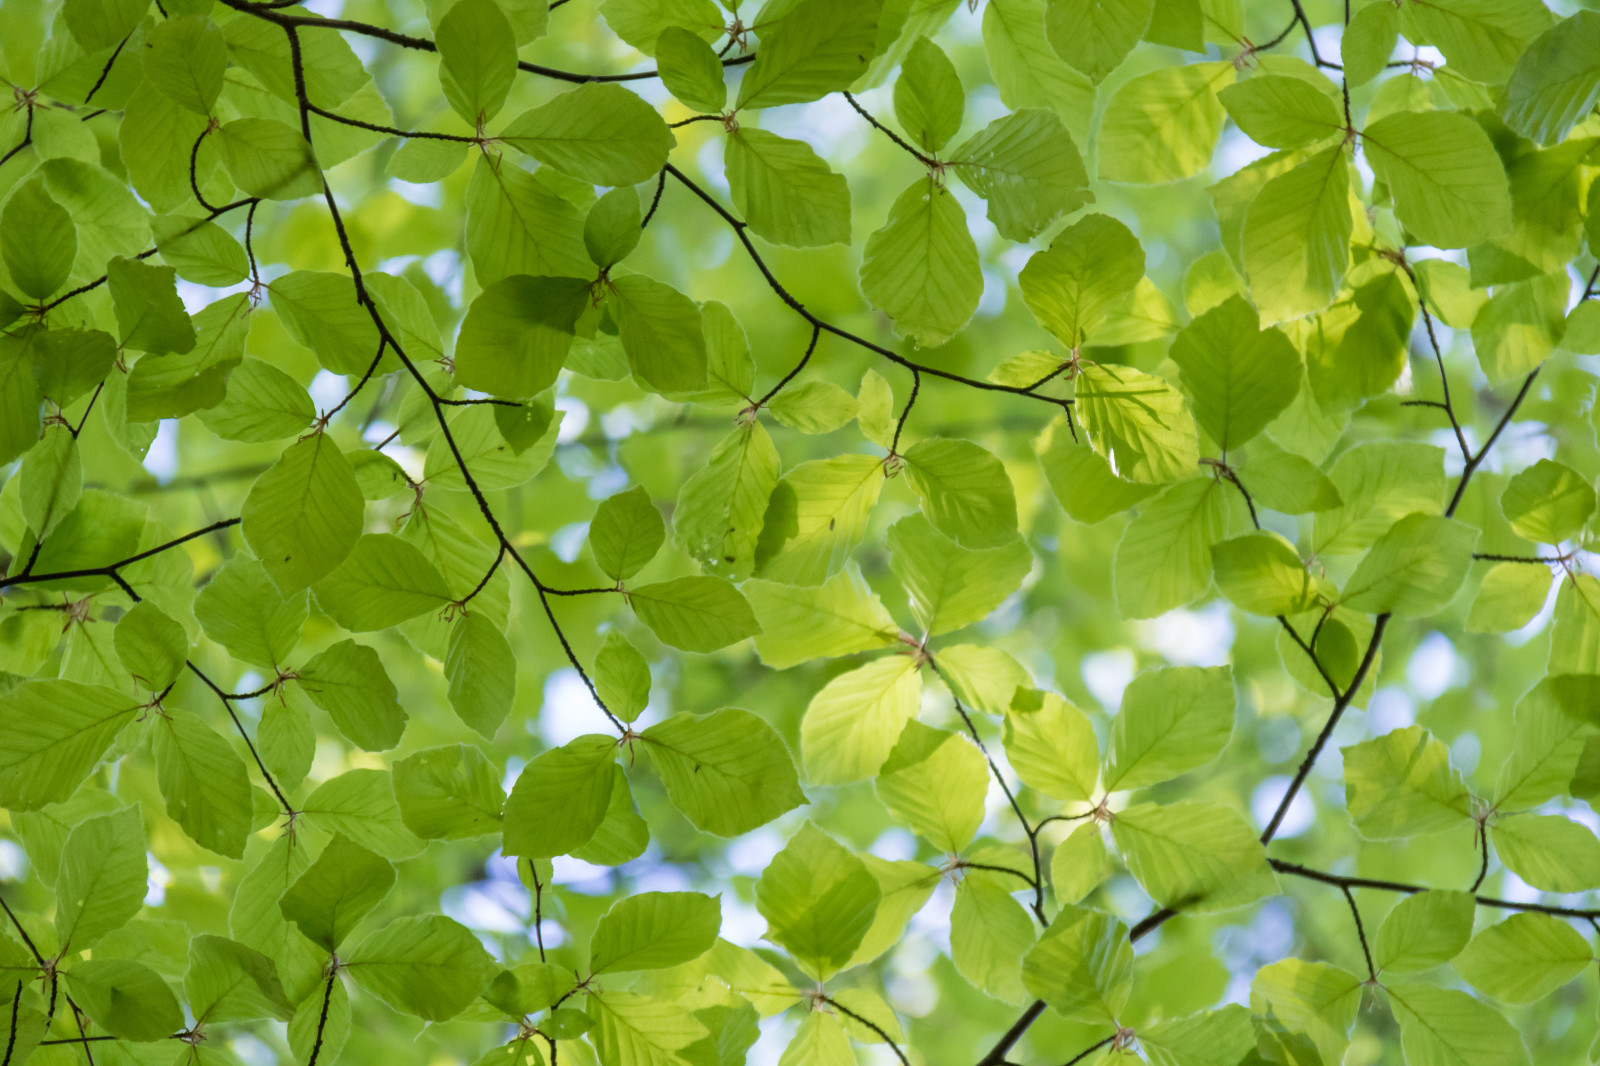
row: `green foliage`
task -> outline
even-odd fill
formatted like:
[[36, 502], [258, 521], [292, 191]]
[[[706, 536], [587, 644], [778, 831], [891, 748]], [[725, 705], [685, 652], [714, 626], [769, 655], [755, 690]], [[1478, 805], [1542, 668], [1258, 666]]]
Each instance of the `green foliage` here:
[[1600, 579], [1596, 579], [1600, 15], [1544, 0], [986, 0], [966, 11], [954, 0], [603, 0], [436, 0], [307, 8], [246, 0], [19, 0], [0, 16], [0, 465], [0, 1064], [453, 1062], [500, 1066], [902, 1066], [1451, 1064], [1590, 1061], [1600, 842], [1581, 806], [1600, 800]]

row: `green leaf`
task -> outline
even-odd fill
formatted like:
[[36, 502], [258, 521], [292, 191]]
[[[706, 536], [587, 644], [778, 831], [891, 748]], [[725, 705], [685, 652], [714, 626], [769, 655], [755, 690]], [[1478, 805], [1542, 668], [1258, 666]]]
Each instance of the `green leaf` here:
[[925, 35], [914, 41], [902, 62], [893, 95], [896, 119], [913, 141], [930, 153], [937, 152], [956, 135], [960, 128], [965, 108], [965, 94], [955, 67], [943, 50]]
[[1034, 921], [1023, 906], [1007, 891], [1021, 881], [976, 870], [967, 870], [957, 886], [950, 916], [951, 959], [958, 973], [980, 989], [997, 998], [1016, 1005], [1026, 1003], [1031, 995], [1022, 978], [1022, 960], [1035, 943]]
[[141, 0], [73, 0], [69, 3], [64, 3], [61, 14], [72, 37], [85, 51], [95, 51], [115, 45], [136, 27], [146, 12], [148, 6]]
[[806, 142], [784, 138], [763, 129], [747, 126], [738, 128], [729, 138], [725, 156], [726, 174], [735, 208], [754, 233], [773, 243], [795, 247], [813, 247], [850, 241], [851, 201], [846, 178], [833, 172]]
[[126, 807], [116, 812], [80, 821], [71, 829], [62, 848], [56, 885], [55, 930], [62, 955], [91, 948], [96, 941], [125, 925], [140, 911], [146, 893], [148, 872], [143, 822], [138, 807]]
[[612, 279], [609, 299], [614, 307], [621, 341], [636, 379], [645, 387], [665, 393], [703, 388], [707, 378], [707, 354], [700, 309], [690, 299], [669, 286], [637, 274]]
[[638, 812], [624, 771], [620, 765], [613, 770], [614, 784], [605, 817], [591, 840], [573, 853], [574, 858], [600, 866], [620, 866], [640, 857], [650, 843], [649, 827]]
[[756, 60], [742, 79], [735, 109], [760, 108], [812, 101], [849, 87], [865, 71], [876, 50], [881, 4], [875, 0], [860, 4], [846, 0], [801, 0], [774, 26], [765, 32]]
[[1361, 1005], [1363, 983], [1349, 972], [1324, 963], [1287, 958], [1260, 968], [1251, 986], [1250, 1007], [1254, 1019], [1258, 1019], [1258, 1040], [1262, 1048], [1289, 1053], [1292, 1048], [1306, 1064], [1340, 1062], [1350, 1042], [1349, 1033]]
[[21, 185], [12, 192], [0, 214], [0, 254], [14, 284], [26, 295], [42, 302], [64, 286], [71, 272], [78, 248], [77, 230], [69, 212], [51, 197], [42, 178], [35, 178]]
[[[703, 564], [710, 573], [742, 580], [749, 576], [755, 565], [756, 552], [769, 502], [779, 478], [779, 458], [768, 431], [757, 421], [736, 429], [716, 445], [702, 466], [683, 483], [672, 517], [674, 540], [678, 547]], [[874, 488], [882, 485], [881, 471]]]
[[[441, 434], [434, 437], [423, 466], [423, 479], [430, 488], [460, 492], [470, 492], [462, 467], [468, 469], [479, 491], [486, 492], [520, 486], [541, 472], [553, 453], [564, 413], [551, 413], [551, 407], [530, 405], [522, 409], [526, 417], [516, 422], [506, 421], [509, 431], [501, 429], [503, 419], [492, 412], [510, 408], [478, 404], [461, 408], [448, 419], [454, 447]], [[487, 567], [487, 561], [464, 591], [469, 591]]]
[[1444, 54], [1449, 63], [1465, 78], [1486, 83], [1503, 82], [1530, 43], [1550, 26], [1552, 19], [1545, 5], [1534, 0], [1426, 0], [1415, 4], [1407, 11], [1421, 35]]
[[952, 193], [930, 176], [914, 182], [893, 202], [886, 224], [869, 238], [863, 256], [860, 277], [863, 295], [895, 322], [897, 331], [919, 346], [941, 345], [964, 327], [978, 307], [984, 285], [976, 247], [968, 228], [965, 214]]
[[729, 707], [704, 716], [680, 713], [647, 728], [640, 735], [671, 800], [697, 828], [721, 836], [736, 836], [764, 825], [807, 800], [799, 785], [793, 761], [781, 737], [763, 719], [747, 711]]
[[480, 284], [486, 286], [512, 275], [574, 277], [589, 272], [590, 264], [582, 241], [583, 219], [577, 207], [559, 196], [549, 181], [502, 158], [486, 154], [478, 161], [466, 191], [467, 223], [466, 247]]
[[1132, 990], [1133, 953], [1124, 923], [1103, 912], [1077, 907], [1063, 907], [1023, 960], [1022, 977], [1028, 990], [1070, 1021], [1098, 1024], [1111, 1023], [1120, 1015]]
[[310, 586], [335, 569], [355, 547], [361, 534], [364, 501], [346, 457], [325, 433], [316, 433], [290, 446], [273, 466], [257, 479], [243, 504], [241, 525], [246, 540], [281, 593], [292, 594]]
[[1199, 477], [1173, 483], [1142, 507], [1137, 517], [1127, 525], [1116, 551], [1113, 566], [1113, 581], [1118, 609], [1124, 618], [1151, 618], [1195, 600], [1210, 587], [1213, 570], [1211, 546], [1225, 537], [1229, 526], [1229, 488], [1215, 478]]
[[[865, 535], [869, 514], [885, 484], [884, 461], [869, 455], [847, 454], [798, 464], [769, 490], [755, 553], [756, 572], [764, 579], [802, 585], [817, 585], [842, 569]], [[758, 470], [754, 479], [764, 479], [764, 470]], [[772, 454], [775, 474], [776, 454]]]
[[1547, 679], [1534, 687], [1516, 706], [1511, 748], [1496, 779], [1494, 802], [1495, 809], [1506, 814], [1533, 807], [1567, 794], [1578, 771], [1589, 731], [1583, 716], [1573, 714], [1559, 681]]
[[1179, 180], [1196, 174], [1208, 164], [1224, 123], [1225, 113], [1216, 93], [1234, 80], [1235, 71], [1231, 64], [1218, 62], [1168, 66], [1127, 81], [1111, 99], [1101, 124], [1098, 175], [1102, 180], [1143, 184], [1154, 184]]
[[341, 626], [355, 632], [385, 630], [426, 611], [443, 609], [452, 601], [448, 586], [431, 562], [414, 545], [392, 534], [370, 534], [362, 536], [339, 567], [315, 585], [318, 606]]
[[392, 776], [390, 771], [360, 768], [347, 771], [322, 783], [302, 802], [304, 822], [313, 828], [344, 835], [357, 844], [392, 859], [410, 858], [422, 849], [423, 844], [405, 828], [395, 797]]
[[905, 726], [919, 711], [922, 687], [918, 663], [909, 656], [888, 656], [833, 678], [811, 701], [801, 725], [801, 748], [809, 779], [819, 784], [842, 784], [876, 775], [888, 757]]
[[1421, 617], [1437, 612], [1454, 597], [1472, 564], [1472, 555], [1480, 533], [1463, 523], [1441, 516], [1413, 514], [1395, 523], [1370, 549], [1346, 584], [1342, 604], [1351, 609], [1374, 614], [1396, 613], [1403, 617]]
[[693, 892], [645, 892], [618, 901], [600, 919], [590, 945], [590, 972], [595, 974], [659, 969], [675, 966], [703, 955], [715, 943], [721, 922], [721, 910], [716, 898]]
[[[706, 113], [720, 113], [726, 105], [726, 89], [722, 64], [715, 52], [703, 37], [681, 26], [673, 25], [662, 29], [655, 41], [654, 49], [663, 83], [669, 91], [687, 106]], [[615, 7], [615, 0], [603, 5], [603, 12]], [[721, 25], [713, 6], [711, 22]]]
[[1509, 1066], [1528, 1062], [1528, 1057], [1521, 1036], [1503, 1015], [1460, 991], [1418, 984], [1388, 988], [1390, 1002], [1401, 1031], [1401, 1044], [1407, 1061], [1421, 1063], [1459, 1063], [1465, 1066]]
[[1485, 994], [1509, 1003], [1532, 1003], [1544, 998], [1579, 975], [1593, 960], [1594, 954], [1584, 937], [1565, 922], [1544, 914], [1522, 912], [1490, 926], [1474, 937], [1456, 962], [1456, 968], [1466, 980]]
[[1106, 791], [1125, 790], [1144, 787], [1181, 775], [1218, 757], [1232, 733], [1235, 700], [1232, 670], [1228, 667], [1172, 667], [1150, 670], [1135, 678], [1125, 691], [1121, 708], [1115, 719], [1104, 774]]
[[1131, 873], [1156, 904], [1185, 912], [1204, 913], [1233, 909], [1277, 892], [1276, 882], [1255, 830], [1234, 809], [1214, 803], [1186, 800], [1164, 805], [1143, 804], [1120, 811], [1112, 822], [1112, 833]]
[[434, 40], [440, 56], [440, 80], [447, 103], [471, 126], [479, 130], [500, 111], [512, 86], [517, 70], [517, 44], [506, 16], [494, 0], [458, 0], [438, 22]]
[[1268, 439], [1258, 438], [1251, 448], [1248, 456], [1236, 471], [1258, 503], [1287, 514], [1303, 514], [1328, 510], [1338, 507], [1343, 503], [1339, 491], [1330, 478], [1305, 458], [1283, 450]]
[[1002, 101], [1011, 109], [1048, 108], [1056, 112], [1080, 143], [1087, 143], [1090, 116], [1095, 106], [1095, 85], [1058, 56], [1040, 29], [1047, 8], [1044, 0], [1005, 0], [985, 6], [982, 24], [985, 51]]
[[906, 824], [943, 853], [961, 852], [973, 839], [983, 819], [989, 772], [983, 754], [965, 738], [913, 722], [909, 722], [877, 776], [876, 791], [891, 816]]
[[405, 826], [423, 839], [468, 839], [500, 831], [505, 798], [496, 769], [477, 747], [459, 744], [421, 751], [393, 764], [394, 790]]
[[1467, 632], [1478, 633], [1512, 632], [1530, 623], [1546, 603], [1551, 586], [1551, 576], [1545, 568], [1517, 563], [1496, 563], [1485, 574], [1473, 602], [1465, 627]]
[[1130, 295], [1144, 274], [1144, 253], [1138, 241], [1122, 223], [1106, 215], [1090, 214], [1060, 232], [1045, 251], [1034, 253], [1017, 278], [1024, 300], [1040, 324], [1071, 349], [1080, 346], [1116, 305]]
[[1501, 508], [1516, 534], [1543, 543], [1555, 544], [1573, 537], [1581, 531], [1595, 511], [1596, 495], [1592, 483], [1567, 465], [1547, 459], [1542, 459], [1520, 471], [1509, 480], [1501, 497]]
[[1376, 442], [1357, 446], [1341, 456], [1328, 474], [1343, 502], [1338, 508], [1318, 512], [1313, 526], [1312, 549], [1316, 555], [1361, 553], [1396, 522], [1414, 512], [1433, 514], [1442, 510], [1444, 480], [1442, 448], [1408, 442]]
[[1026, 108], [997, 119], [955, 149], [947, 163], [970, 189], [988, 202], [988, 217], [1003, 238], [1020, 241], [1030, 240], [1059, 216], [1071, 213], [1092, 199], [1082, 159], [1065, 127], [1053, 111]]
[[310, 660], [298, 671], [300, 684], [313, 703], [329, 714], [339, 731], [353, 743], [368, 751], [388, 750], [398, 744], [405, 729], [407, 715], [397, 702], [397, 693], [374, 649], [351, 640], [345, 640], [334, 644]]
[[1551, 892], [1577, 892], [1600, 886], [1600, 841], [1588, 827], [1564, 816], [1524, 814], [1505, 818], [1494, 825], [1491, 836], [1501, 862], [1530, 885]]
[[1124, 480], [1113, 473], [1110, 464], [1088, 442], [1076, 439], [1070, 434], [1065, 420], [1053, 422], [1041, 439], [1044, 449], [1040, 455], [1040, 460], [1056, 498], [1068, 515], [1077, 521], [1092, 524], [1125, 511], [1156, 491], [1157, 487]]
[[146, 600], [137, 604], [119, 620], [114, 633], [114, 644], [118, 657], [129, 674], [153, 692], [162, 693], [174, 683], [182, 669], [188, 653], [188, 638], [182, 626]]
[[277, 966], [271, 958], [245, 945], [221, 936], [203, 933], [189, 942], [189, 963], [184, 982], [185, 994], [198, 1024], [212, 1024], [265, 1019], [288, 1021], [294, 1012], [294, 1005], [289, 1001], [280, 979]]
[[1084, 713], [1070, 702], [1052, 693], [1019, 693], [1005, 715], [1004, 744], [1008, 761], [1025, 784], [1058, 799], [1075, 802], [1091, 802], [1099, 776], [1098, 747], [1093, 729]]
[[932, 527], [968, 548], [994, 548], [1014, 540], [1017, 535], [1016, 503], [1011, 481], [1000, 459], [969, 440], [930, 438], [918, 442], [903, 453], [905, 475]]
[[1263, 146], [1280, 149], [1298, 148], [1341, 133], [1344, 124], [1330, 83], [1285, 75], [1259, 74], [1220, 90], [1218, 97], [1230, 115], [1245, 134]]
[[225, 738], [190, 713], [171, 712], [157, 721], [152, 743], [158, 778], [168, 814], [194, 841], [211, 850], [233, 858], [242, 858], [252, 825], [253, 803], [251, 788], [244, 762]]
[[1551, 674], [1600, 674], [1600, 581], [1589, 574], [1569, 574], [1560, 582], [1551, 627], [1551, 640], [1547, 671]]
[[1499, 236], [1511, 228], [1511, 203], [1504, 170], [1487, 136], [1468, 116], [1431, 110], [1427, 112], [1397, 112], [1371, 123], [1361, 132], [1365, 155], [1377, 177], [1391, 189], [1397, 218], [1421, 242], [1441, 248], [1459, 248]]
[[1154, 0], [1049, 0], [1046, 5], [1045, 34], [1055, 52], [1064, 60], [1097, 84], [1118, 67], [1144, 34], [1151, 20]]
[[244, 293], [222, 299], [204, 309], [193, 318], [195, 338], [187, 353], [142, 357], [128, 377], [126, 407], [128, 421], [152, 421], [163, 418], [180, 417], [222, 402], [229, 373], [243, 358], [248, 328], [249, 298]]
[[1194, 418], [1224, 453], [1249, 441], [1289, 405], [1299, 390], [1302, 373], [1299, 355], [1287, 337], [1276, 329], [1261, 330], [1255, 310], [1241, 297], [1232, 297], [1187, 325], [1174, 340], [1170, 355], [1180, 368], [1182, 383], [1194, 402]]
[[584, 84], [516, 117], [499, 133], [498, 139], [541, 162], [582, 181], [611, 186], [631, 185], [654, 177], [664, 165], [675, 138], [655, 109], [635, 94], [616, 84]]
[[[307, 32], [300, 34], [302, 62], [306, 92], [310, 101], [320, 107], [331, 109], [343, 104], [371, 79], [351, 47], [338, 33]], [[296, 85], [291, 51], [283, 29], [266, 21], [232, 19], [224, 25], [224, 34], [228, 40], [231, 58], [258, 78], [271, 93], [288, 102], [296, 102]]]
[[977, 550], [965, 549], [933, 528], [926, 518], [916, 514], [895, 524], [886, 537], [891, 551], [891, 566], [906, 588], [914, 617], [932, 635], [953, 631], [983, 620], [1020, 586], [1033, 564], [1032, 554], [1020, 539], [995, 548]]
[[1547, 146], [1564, 140], [1574, 125], [1591, 112], [1600, 95], [1600, 65], [1595, 56], [1600, 44], [1600, 16], [1593, 12], [1582, 11], [1550, 27], [1523, 52], [1511, 74], [1501, 112], [1513, 131]]
[[369, 312], [357, 300], [352, 279], [345, 274], [297, 271], [274, 280], [267, 288], [271, 305], [295, 339], [315, 352], [322, 365], [336, 373], [363, 374], [378, 351], [379, 337]]
[[[1163, 379], [1128, 367], [1102, 364], [1084, 368], [1076, 383], [1076, 408], [1094, 449], [1109, 460], [1116, 475], [1134, 482], [1161, 483], [1175, 480], [1193, 472], [1200, 461], [1194, 420], [1181, 394]], [[1224, 393], [1205, 393], [1210, 402], [1221, 403]]]
[[294, 649], [307, 616], [309, 594], [303, 591], [283, 597], [259, 561], [240, 552], [217, 571], [195, 599], [194, 613], [209, 638], [223, 645], [231, 655], [257, 666], [270, 668], [285, 662]]
[[180, 106], [202, 115], [209, 115], [223, 88], [228, 59], [227, 46], [222, 33], [209, 19], [194, 15], [184, 15], [159, 22], [148, 36], [143, 62], [145, 76], [155, 87]]
[[395, 871], [391, 863], [341, 835], [335, 835], [319, 856], [289, 887], [282, 897], [280, 907], [284, 918], [296, 925], [304, 936], [330, 952], [335, 952], [352, 929], [387, 896], [395, 881]]
[[819, 586], [809, 587], [754, 580], [743, 588], [762, 628], [754, 643], [763, 663], [774, 669], [785, 669], [815, 659], [830, 658], [893, 645], [898, 639], [899, 627], [856, 570], [850, 567]]
[[695, 1017], [668, 999], [631, 992], [609, 992], [603, 996], [590, 993], [586, 1004], [587, 1014], [568, 1009], [562, 1013], [574, 1014], [581, 1028], [574, 1028], [564, 1034], [573, 1038], [592, 1027], [591, 1040], [601, 1061], [626, 1066], [646, 1066], [651, 1063], [686, 1062], [680, 1052], [705, 1038], [709, 1032]]
[[505, 806], [504, 852], [509, 855], [542, 858], [566, 854], [588, 842], [604, 818], [614, 782], [613, 768], [617, 754], [616, 738], [599, 734], [582, 736], [560, 748], [547, 750], [531, 760], [519, 775]]
[[494, 968], [493, 960], [470, 931], [455, 921], [439, 915], [400, 918], [369, 934], [353, 951], [343, 965], [361, 987], [399, 1011], [430, 1021], [442, 1021], [453, 1017], [473, 1002], [489, 981]]
[[1004, 714], [1015, 700], [1018, 688], [1029, 689], [1033, 683], [1032, 677], [1013, 657], [998, 648], [969, 644], [941, 647], [938, 658], [939, 676], [953, 695], [971, 708], [996, 715]]
[[840, 428], [856, 416], [857, 399], [840, 387], [827, 382], [813, 381], [786, 388], [770, 401], [767, 408], [780, 423], [808, 434], [825, 434]]
[[[614, 629], [607, 634], [594, 662], [593, 677], [601, 702], [623, 721], [633, 722], [648, 704], [651, 682], [649, 663], [633, 644]], [[463, 684], [474, 675], [472, 671], [463, 671]], [[506, 649], [509, 657], [509, 644]]]
[[154, 970], [140, 963], [125, 959], [97, 958], [74, 965], [64, 972], [66, 988], [84, 1015], [115, 1037], [136, 1042], [153, 1042], [170, 1038], [183, 1025], [183, 1013], [167, 982]]
[[586, 250], [596, 266], [605, 271], [628, 256], [637, 247], [642, 231], [642, 217], [637, 193], [630, 187], [619, 187], [611, 190], [601, 197], [590, 210], [585, 219], [584, 237]]
[[807, 973], [823, 981], [847, 963], [870, 927], [881, 896], [879, 884], [861, 860], [808, 821], [773, 859], [755, 885], [756, 907], [768, 924], [766, 939], [784, 947]]
[[603, 573], [619, 582], [632, 577], [656, 555], [665, 537], [665, 525], [645, 489], [637, 486], [603, 501], [590, 525], [589, 539], [596, 561]]
[[1373, 962], [1380, 971], [1391, 973], [1414, 973], [1429, 970], [1455, 958], [1471, 939], [1475, 905], [1470, 893], [1444, 890], [1423, 891], [1404, 899], [1392, 909], [1379, 929], [1373, 945]]
[[1257, 1048], [1256, 1035], [1250, 1012], [1240, 1004], [1230, 1004], [1219, 1009], [1146, 1027], [1140, 1032], [1139, 1043], [1152, 1062], [1180, 1064], [1192, 1062], [1199, 1064], [1243, 1061]]
[[517, 662], [508, 640], [497, 623], [480, 611], [470, 611], [461, 615], [451, 626], [445, 661], [445, 672], [449, 682], [449, 700], [459, 718], [486, 739], [491, 739], [512, 709], [516, 691]]
[[22, 518], [37, 540], [43, 540], [76, 505], [81, 496], [83, 486], [82, 465], [77, 439], [67, 426], [55, 425], [46, 428], [43, 439], [25, 454], [17, 474]]
[[1443, 831], [1466, 823], [1471, 817], [1471, 796], [1459, 773], [1451, 766], [1447, 747], [1420, 726], [1409, 726], [1359, 744], [1343, 748], [1346, 803], [1352, 821], [1363, 837], [1373, 840], [1398, 839]]
[[1500, 287], [1473, 320], [1473, 339], [1485, 374], [1496, 384], [1521, 378], [1543, 363], [1564, 333], [1568, 280], [1564, 274], [1547, 275]]
[[251, 195], [273, 200], [292, 200], [318, 194], [323, 186], [317, 159], [301, 132], [279, 121], [262, 118], [241, 118], [225, 124], [215, 132], [216, 149], [229, 176], [239, 189]]
[[712, 652], [758, 634], [760, 627], [748, 603], [738, 589], [725, 579], [707, 576], [696, 576], [635, 587], [625, 594], [638, 618], [666, 644], [688, 651]]
[[1312, 576], [1292, 545], [1280, 535], [1269, 531], [1260, 531], [1218, 543], [1211, 547], [1215, 578], [1219, 590], [1241, 610], [1264, 616], [1292, 615], [1311, 610], [1328, 594], [1321, 582]]
[[220, 403], [199, 412], [199, 417], [210, 431], [225, 439], [251, 443], [278, 441], [302, 433], [317, 414], [308, 392], [289, 375], [260, 359], [246, 358], [227, 372], [225, 396]]
[[1282, 322], [1327, 307], [1338, 292], [1349, 261], [1353, 222], [1349, 200], [1349, 165], [1342, 145], [1316, 153], [1290, 170], [1271, 179], [1250, 204], [1245, 216], [1242, 243], [1244, 269], [1251, 283], [1251, 293], [1265, 321]]
[[572, 346], [577, 320], [589, 303], [589, 283], [577, 278], [528, 277], [515, 274], [486, 286], [469, 307], [457, 341], [455, 364], [458, 383], [500, 397], [520, 399], [535, 396], [554, 385]]
[[109, 262], [107, 273], [107, 287], [111, 294], [124, 347], [158, 354], [172, 352], [182, 353], [192, 350], [196, 343], [196, 331], [175, 288], [175, 271], [170, 267], [154, 267], [135, 259], [116, 257]]
[[15, 811], [29, 811], [68, 800], [104, 756], [124, 727], [140, 712], [139, 702], [107, 687], [54, 679], [25, 682], [0, 697], [0, 804]]
[[1091, 821], [1079, 825], [1054, 851], [1050, 867], [1053, 891], [1058, 904], [1064, 906], [1078, 903], [1099, 885], [1110, 874], [1111, 864], [1103, 839], [1101, 825]]

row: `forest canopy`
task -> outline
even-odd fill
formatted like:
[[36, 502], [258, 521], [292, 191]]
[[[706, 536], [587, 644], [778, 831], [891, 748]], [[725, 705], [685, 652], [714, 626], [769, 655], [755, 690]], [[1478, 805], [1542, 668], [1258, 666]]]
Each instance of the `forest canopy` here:
[[332, 1066], [1264, 1066], [1509, 1066], [1600, 1058], [1600, 596], [1596, 387], [1600, 377], [1600, 11], [1585, 0], [312, 0], [5, 0], [0, 24], [0, 560], [0, 1066]]

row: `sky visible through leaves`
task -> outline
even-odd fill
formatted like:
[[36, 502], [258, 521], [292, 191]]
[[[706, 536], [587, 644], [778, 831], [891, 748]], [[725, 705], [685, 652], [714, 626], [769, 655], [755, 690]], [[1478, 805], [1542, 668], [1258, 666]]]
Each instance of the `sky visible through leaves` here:
[[0, 247], [0, 1065], [425, 1063], [429, 1066], [1494, 1066], [1600, 1060], [1600, 578], [1596, 574], [1600, 312], [1600, 12], [1586, 0], [813, 0], [7, 0], [0, 12]]

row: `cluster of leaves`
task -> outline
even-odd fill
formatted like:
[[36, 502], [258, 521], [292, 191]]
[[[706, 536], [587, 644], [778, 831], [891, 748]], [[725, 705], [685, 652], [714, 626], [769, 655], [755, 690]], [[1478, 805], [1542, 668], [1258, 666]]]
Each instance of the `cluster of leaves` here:
[[[485, 1066], [926, 1063], [1500, 1064], [1582, 1059], [1597, 1026], [1575, 978], [1594, 963], [1600, 908], [1566, 895], [1600, 889], [1600, 841], [1576, 803], [1600, 798], [1600, 632], [1594, 355], [1600, 355], [1600, 15], [1523, 0], [1388, 0], [1244, 5], [1240, 0], [983, 0], [981, 16], [954, 0], [604, 0], [596, 17], [541, 0], [352, 1], [336, 18], [276, 0], [17, 0], [0, 11], [0, 69], [14, 93], [0, 136], [0, 1063], [471, 1061]], [[1441, 684], [1424, 676], [1453, 641], [1471, 649]]]

